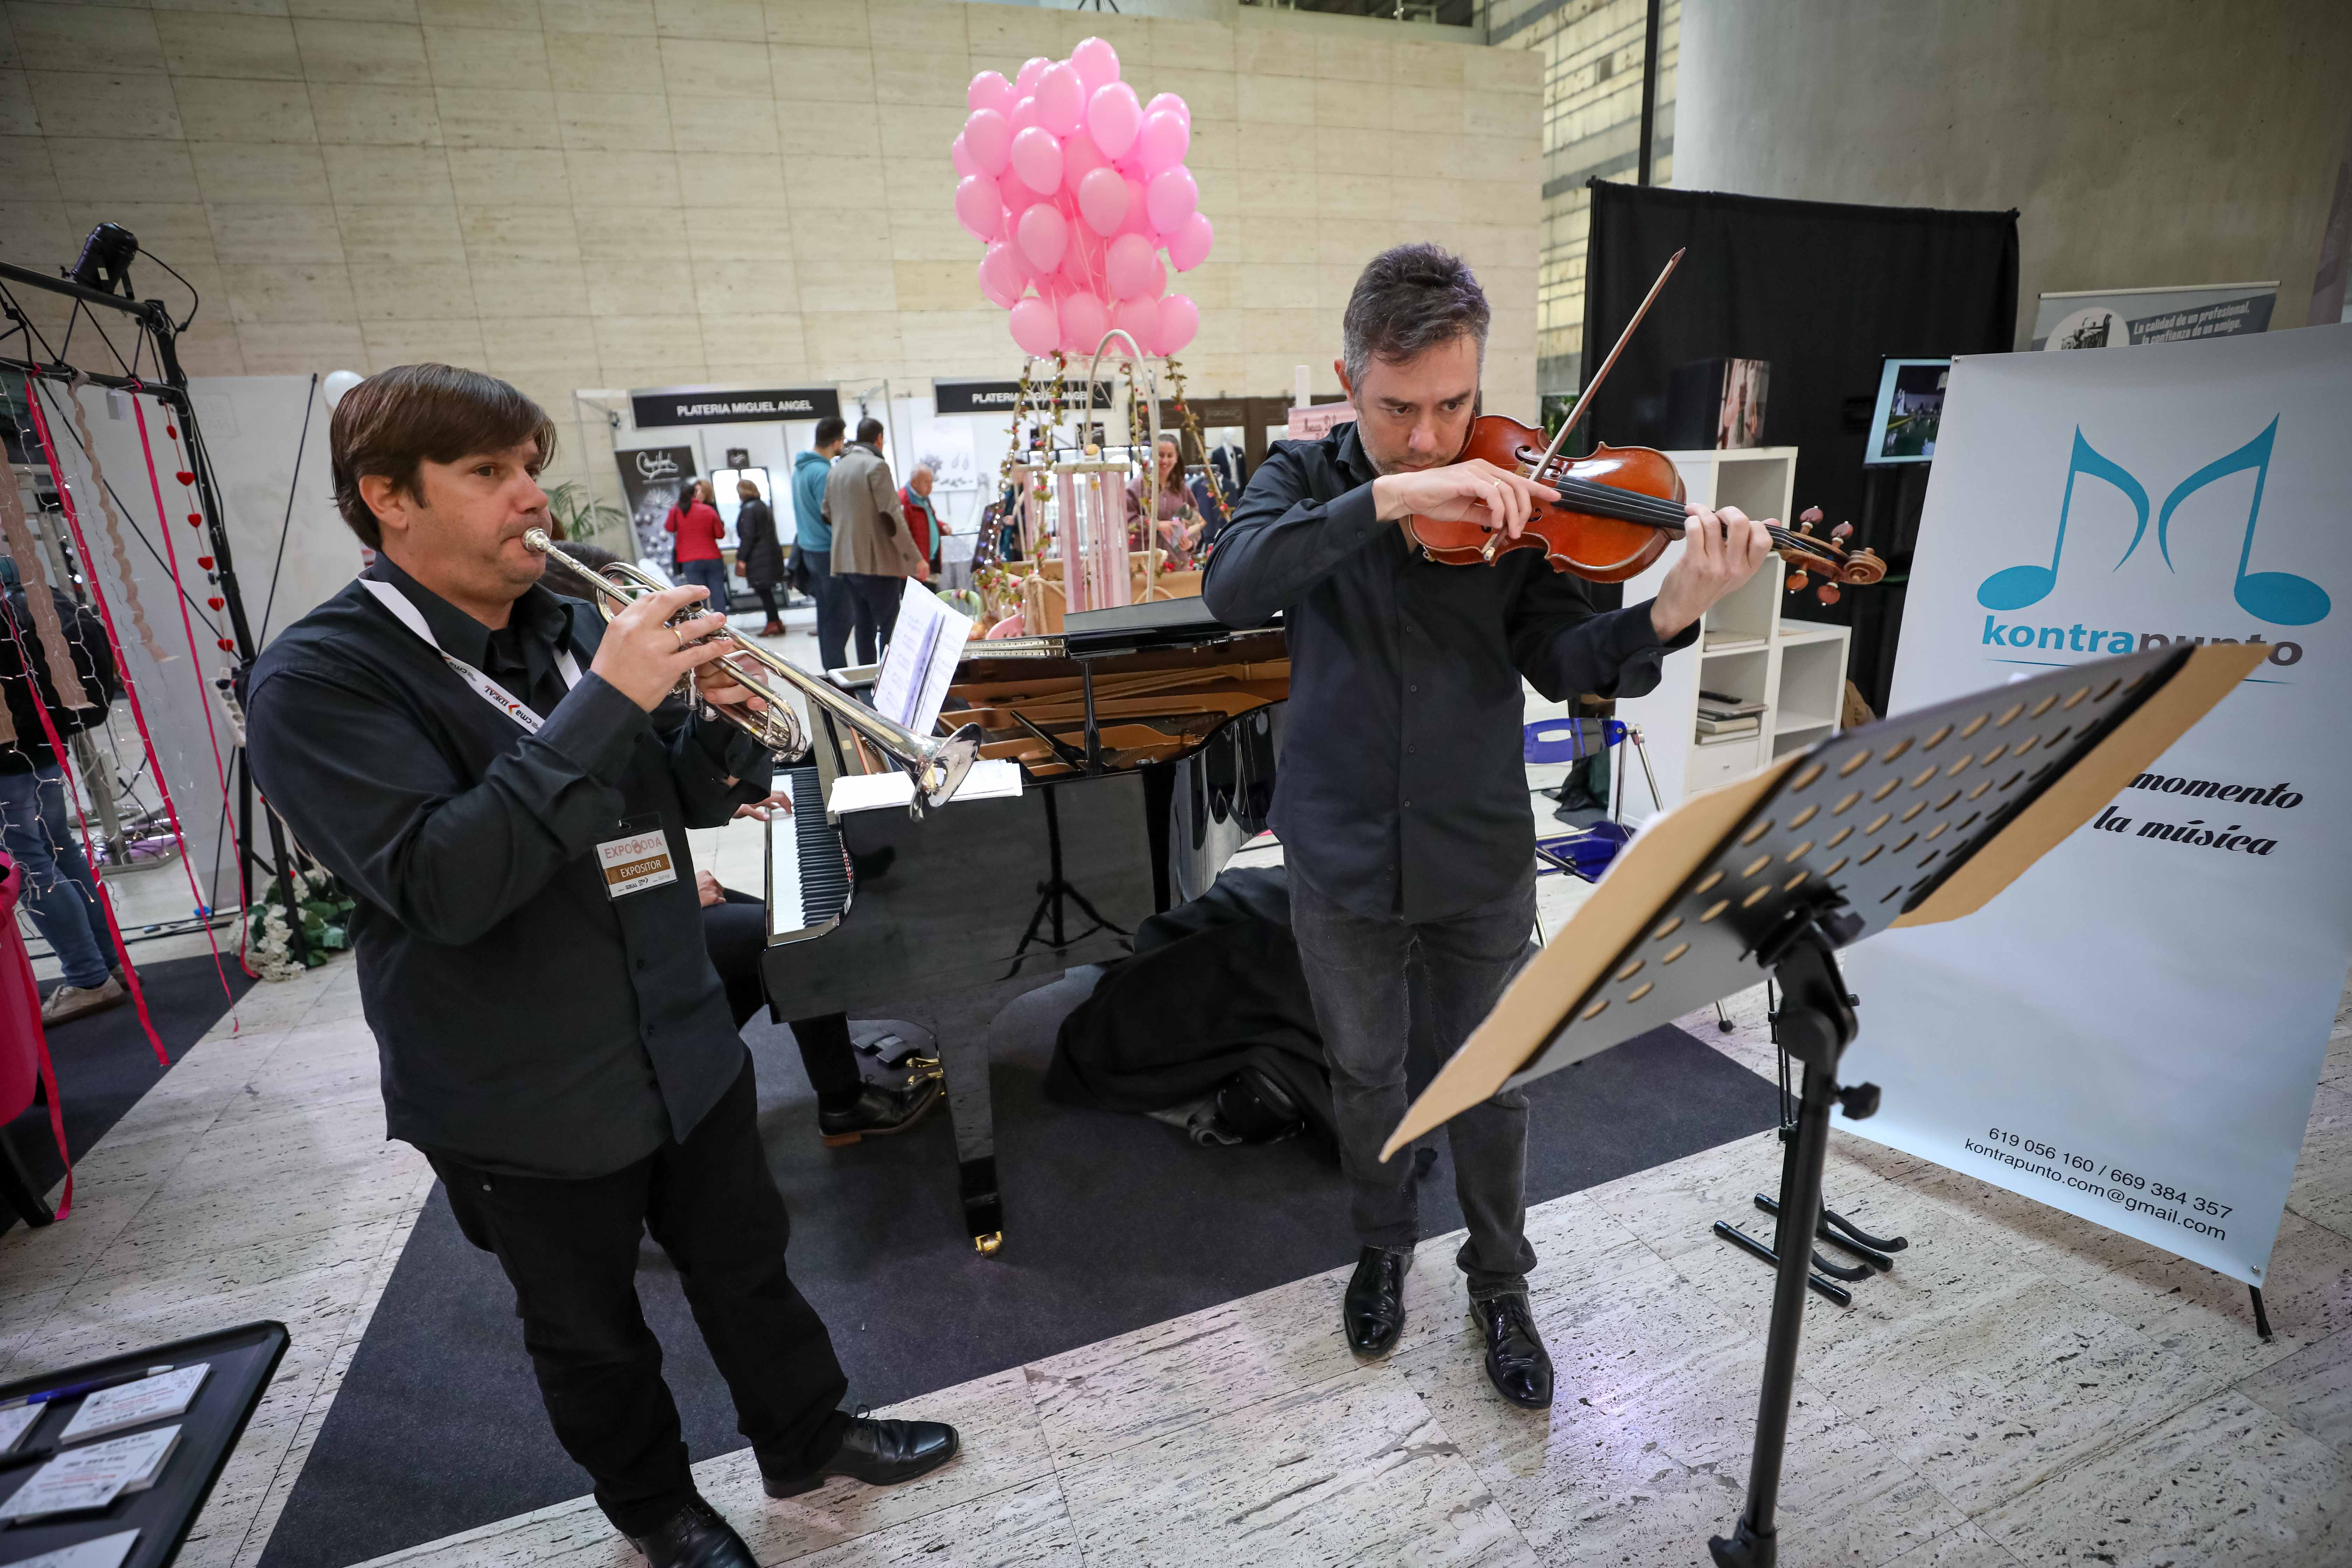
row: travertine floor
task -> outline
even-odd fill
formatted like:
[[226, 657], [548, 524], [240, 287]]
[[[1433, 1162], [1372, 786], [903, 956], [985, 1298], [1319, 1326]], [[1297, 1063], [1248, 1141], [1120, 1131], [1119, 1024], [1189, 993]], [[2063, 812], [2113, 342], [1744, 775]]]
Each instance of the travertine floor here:
[[[1355, 1363], [1337, 1333], [1342, 1274], [1322, 1275], [920, 1399], [912, 1408], [963, 1428], [965, 1455], [932, 1478], [887, 1492], [842, 1483], [791, 1503], [762, 1500], [747, 1453], [707, 1462], [700, 1480], [767, 1562], [828, 1564], [1693, 1563], [1740, 1510], [1770, 1278], [1708, 1235], [1713, 1218], [1757, 1219], [1748, 1194], [1775, 1184], [1779, 1151], [1768, 1133], [1544, 1205], [1533, 1215], [1536, 1309], [1561, 1375], [1559, 1403], [1547, 1416], [1506, 1407], [1486, 1388], [1444, 1237], [1422, 1247], [1405, 1341], [1382, 1364]], [[2339, 1021], [2271, 1272], [2272, 1343], [2256, 1339], [2243, 1287], [2068, 1216], [1841, 1133], [1829, 1174], [1837, 1205], [1867, 1227], [1912, 1237], [1895, 1273], [1861, 1284], [1850, 1310], [1811, 1301], [1788, 1467], [1783, 1562], [1958, 1568], [2064, 1561], [2141, 1564], [2331, 1564], [2352, 1558], [2352, 1014]], [[0, 1378], [263, 1316], [287, 1321], [294, 1345], [181, 1559], [206, 1568], [257, 1561], [431, 1183], [421, 1157], [383, 1139], [373, 1059], [349, 961], [255, 994], [84, 1159], [70, 1222], [0, 1236]], [[382, 1560], [416, 1564], [635, 1563], [585, 1498]], [[1769, 1075], [1759, 993], [1734, 1003], [1735, 1034], [1690, 1019], [1693, 1032]], [[698, 858], [740, 887], [759, 887], [756, 830], [696, 835]], [[1555, 931], [1576, 894], [1547, 879], [1546, 927]]]

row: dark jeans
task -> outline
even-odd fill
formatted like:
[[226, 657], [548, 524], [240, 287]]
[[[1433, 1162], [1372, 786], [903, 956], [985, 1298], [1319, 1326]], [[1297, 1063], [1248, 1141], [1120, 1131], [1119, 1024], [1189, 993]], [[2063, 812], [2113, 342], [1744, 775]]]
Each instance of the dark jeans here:
[[516, 1293], [516, 1309], [551, 1425], [567, 1453], [593, 1476], [598, 1504], [623, 1534], [644, 1534], [697, 1496], [676, 1405], [660, 1373], [663, 1351], [644, 1321], [634, 1282], [646, 1232], [673, 1260], [703, 1340], [730, 1388], [741, 1431], [767, 1475], [805, 1476], [836, 1451], [849, 1417], [838, 1408], [847, 1385], [824, 1326], [786, 1275], [787, 1215], [759, 1142], [753, 1071], [748, 1058], [736, 1082], [688, 1136], [610, 1175], [577, 1181], [487, 1173], [448, 1155], [427, 1151], [462, 1231], [473, 1244], [495, 1254]]
[[[766, 913], [762, 900], [727, 889], [724, 902], [702, 909], [706, 946], [725, 990], [739, 1030], [768, 1002], [759, 967], [766, 939]], [[791, 1024], [811, 1085], [823, 1102], [826, 1097], [854, 1096], [863, 1082], [844, 1014], [793, 1020]]]
[[760, 602], [769, 622], [777, 622], [780, 617], [775, 586], [770, 584], [753, 584], [750, 587]]
[[875, 663], [880, 646], [887, 646], [893, 633], [904, 591], [905, 577], [863, 574], [837, 574], [835, 581], [845, 587], [851, 605], [859, 664]]
[[847, 648], [852, 625], [852, 613], [842, 580], [830, 570], [831, 552], [802, 549], [798, 552], [806, 568], [809, 592], [816, 605], [816, 624], [822, 667], [826, 669], [844, 668], [848, 662]]
[[719, 558], [677, 562], [675, 576], [677, 585], [699, 584], [709, 589], [708, 607], [713, 613], [726, 614], [729, 606], [730, 592], [725, 562]]
[[[1410, 1250], [1421, 1237], [1411, 1149], [1382, 1163], [1378, 1152], [1407, 1110], [1408, 963], [1420, 963], [1441, 1058], [1449, 1058], [1485, 1017], [1528, 952], [1534, 917], [1533, 868], [1509, 894], [1456, 917], [1421, 924], [1362, 918], [1321, 895], [1294, 873], [1289, 881], [1293, 928], [1330, 1070], [1342, 1167], [1351, 1190], [1351, 1217], [1360, 1245]], [[1474, 1300], [1523, 1289], [1536, 1258], [1523, 1233], [1527, 1099], [1519, 1090], [1507, 1089], [1450, 1121], [1447, 1127], [1468, 1238], [1456, 1255]]]

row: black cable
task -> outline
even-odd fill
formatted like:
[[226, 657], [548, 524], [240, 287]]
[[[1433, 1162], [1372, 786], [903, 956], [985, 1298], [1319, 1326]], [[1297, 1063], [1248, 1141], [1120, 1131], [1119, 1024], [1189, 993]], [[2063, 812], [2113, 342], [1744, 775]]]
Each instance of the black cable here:
[[166, 261], [152, 252], [142, 248], [140, 254], [160, 266], [189, 290], [192, 297], [191, 306], [186, 317], [174, 327], [175, 332], [185, 332], [200, 308], [201, 297], [194, 286]]
[[263, 616], [256, 637], [257, 645], [266, 644], [290, 525], [291, 512], [299, 492], [301, 462], [307, 444], [307, 431], [318, 398], [319, 376], [313, 372], [300, 430], [288, 499]]

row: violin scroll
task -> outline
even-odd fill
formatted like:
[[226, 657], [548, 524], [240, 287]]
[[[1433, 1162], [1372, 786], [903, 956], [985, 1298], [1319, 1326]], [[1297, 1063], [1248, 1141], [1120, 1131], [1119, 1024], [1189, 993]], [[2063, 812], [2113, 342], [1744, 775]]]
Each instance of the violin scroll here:
[[1886, 563], [1869, 548], [1851, 552], [1843, 542], [1853, 534], [1852, 524], [1842, 522], [1831, 529], [1826, 539], [1813, 532], [1824, 515], [1819, 507], [1810, 507], [1801, 513], [1797, 530], [1779, 531], [1775, 552], [1790, 564], [1784, 586], [1792, 594], [1811, 585], [1818, 601], [1826, 605], [1839, 602], [1842, 585], [1867, 586], [1884, 580]]

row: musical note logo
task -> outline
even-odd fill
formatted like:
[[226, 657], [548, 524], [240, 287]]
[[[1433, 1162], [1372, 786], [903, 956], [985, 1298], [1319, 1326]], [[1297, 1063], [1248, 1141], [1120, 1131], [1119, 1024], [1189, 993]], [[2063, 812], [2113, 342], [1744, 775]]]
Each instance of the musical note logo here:
[[2278, 425], [2275, 416], [2269, 426], [2244, 446], [2196, 471], [2176, 487], [2162, 506], [2158, 521], [2159, 547], [2169, 568], [2168, 523], [2177, 508], [2199, 489], [2228, 475], [2251, 468], [2256, 475], [2233, 588], [2233, 596], [2240, 606], [2258, 618], [2278, 625], [2299, 626], [2313, 624], [2330, 614], [2331, 597], [2314, 582], [2298, 574], [2280, 572], [2251, 574], [2247, 571]]
[[[2179, 507], [2203, 488], [2229, 475], [2250, 470], [2256, 475], [2232, 592], [2237, 604], [2253, 616], [2274, 625], [2301, 626], [2318, 622], [2330, 613], [2333, 603], [2325, 590], [2306, 577], [2285, 572], [2249, 573], [2248, 568], [2278, 425], [2275, 416], [2268, 427], [2243, 446], [2195, 471], [2173, 489], [2156, 513], [2159, 549], [2168, 569], [2174, 569], [2168, 548], [2168, 524]], [[2015, 611], [2042, 600], [2055, 588], [2077, 477], [2087, 476], [2109, 482], [2132, 503], [2137, 521], [2132, 541], [2116, 564], [2116, 570], [2130, 559], [2146, 534], [2151, 513], [2150, 497], [2132, 474], [2089, 445], [2078, 426], [2075, 431], [2050, 566], [2028, 563], [1998, 570], [1979, 584], [1979, 604], [1994, 611]]]
[[2050, 565], [2021, 564], [1994, 573], [1981, 583], [1977, 595], [1981, 605], [1995, 611], [2014, 611], [2041, 601], [2053, 590], [2065, 542], [2066, 529], [2077, 476], [2085, 475], [2107, 480], [2122, 492], [2136, 509], [2137, 523], [2133, 540], [2116, 567], [2126, 562], [2146, 531], [2151, 507], [2147, 491], [2128, 471], [2091, 447], [2077, 426], [2074, 433], [2066, 482]]

